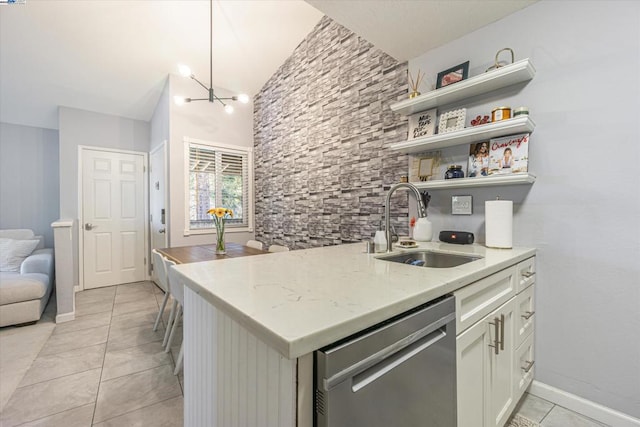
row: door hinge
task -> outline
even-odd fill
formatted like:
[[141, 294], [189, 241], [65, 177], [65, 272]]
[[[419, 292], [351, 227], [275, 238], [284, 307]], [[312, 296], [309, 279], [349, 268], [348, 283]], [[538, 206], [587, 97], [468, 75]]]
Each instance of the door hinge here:
[[146, 166], [143, 166], [143, 172], [146, 172]]
[[153, 217], [151, 213], [150, 215], [150, 221], [152, 224], [153, 221]]
[[147, 259], [145, 256], [144, 261], [144, 265], [147, 265]]

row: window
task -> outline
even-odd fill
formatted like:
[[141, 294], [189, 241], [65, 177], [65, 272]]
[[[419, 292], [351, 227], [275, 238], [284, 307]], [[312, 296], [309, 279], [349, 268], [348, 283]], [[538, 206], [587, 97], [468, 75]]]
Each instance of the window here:
[[253, 166], [252, 148], [213, 143], [185, 138], [186, 180], [187, 185], [186, 204], [187, 209], [185, 234], [211, 233], [216, 230], [211, 215], [206, 212], [211, 208], [223, 207], [232, 209], [234, 214], [232, 219], [227, 220], [226, 231], [251, 231], [253, 227], [252, 208], [253, 180], [252, 174]]

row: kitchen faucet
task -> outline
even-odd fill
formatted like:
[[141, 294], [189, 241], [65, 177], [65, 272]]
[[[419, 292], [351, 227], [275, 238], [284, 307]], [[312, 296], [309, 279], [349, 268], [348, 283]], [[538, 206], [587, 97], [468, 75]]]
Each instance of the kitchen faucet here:
[[426, 217], [426, 208], [425, 203], [421, 194], [417, 187], [410, 183], [398, 183], [390, 188], [386, 196], [385, 211], [385, 231], [387, 243], [387, 252], [392, 252], [392, 239], [390, 221], [390, 203], [392, 194], [399, 188], [406, 188], [412, 191], [418, 203], [418, 216], [421, 218]]

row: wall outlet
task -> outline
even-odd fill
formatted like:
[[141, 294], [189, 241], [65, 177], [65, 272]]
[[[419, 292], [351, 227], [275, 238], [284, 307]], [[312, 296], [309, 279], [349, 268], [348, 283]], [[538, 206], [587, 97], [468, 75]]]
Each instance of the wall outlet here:
[[452, 196], [452, 215], [472, 215], [472, 195], [467, 196]]

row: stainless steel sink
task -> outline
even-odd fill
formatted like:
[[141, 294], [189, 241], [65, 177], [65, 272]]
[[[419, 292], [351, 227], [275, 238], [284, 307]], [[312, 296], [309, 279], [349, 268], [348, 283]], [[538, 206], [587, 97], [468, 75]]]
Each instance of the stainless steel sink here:
[[481, 256], [443, 253], [426, 250], [422, 250], [418, 251], [414, 251], [388, 256], [380, 257], [377, 259], [422, 267], [439, 268], [450, 268], [465, 264], [482, 258]]

